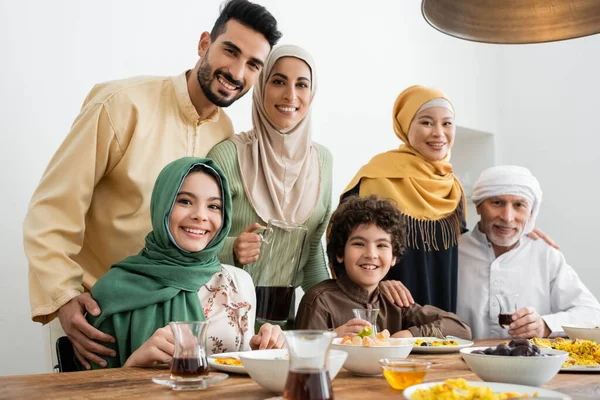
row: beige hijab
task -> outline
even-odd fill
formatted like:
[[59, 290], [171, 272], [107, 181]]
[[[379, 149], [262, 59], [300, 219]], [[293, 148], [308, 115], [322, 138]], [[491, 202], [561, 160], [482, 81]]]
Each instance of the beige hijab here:
[[[243, 185], [250, 203], [262, 220], [277, 219], [290, 222], [303, 223], [311, 217], [319, 197], [321, 176], [319, 165], [319, 154], [311, 139], [311, 105], [316, 89], [316, 77], [313, 58], [303, 49], [292, 45], [283, 45], [274, 48], [267, 59], [253, 92], [253, 129], [231, 137], [232, 142], [236, 145]], [[289, 56], [297, 58], [307, 63], [311, 71], [311, 96], [308, 113], [296, 126], [287, 130], [278, 129], [270, 120], [263, 105], [265, 88], [274, 65], [278, 59]]]

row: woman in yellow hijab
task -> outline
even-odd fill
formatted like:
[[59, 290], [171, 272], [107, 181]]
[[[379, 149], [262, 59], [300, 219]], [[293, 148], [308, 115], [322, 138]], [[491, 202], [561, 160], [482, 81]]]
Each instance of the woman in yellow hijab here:
[[359, 170], [342, 195], [342, 200], [350, 195], [368, 196], [374, 194], [381, 197], [394, 200], [405, 217], [407, 233], [406, 250], [395, 268], [391, 269], [385, 279], [401, 281], [410, 292], [417, 303], [433, 305], [450, 312], [456, 312], [456, 297], [458, 262], [458, 239], [461, 233], [466, 230], [464, 192], [450, 165], [450, 151], [455, 138], [454, 108], [444, 93], [436, 89], [419, 86], [412, 86], [402, 92], [396, 100], [393, 111], [394, 131], [403, 143], [399, 148], [378, 155]]

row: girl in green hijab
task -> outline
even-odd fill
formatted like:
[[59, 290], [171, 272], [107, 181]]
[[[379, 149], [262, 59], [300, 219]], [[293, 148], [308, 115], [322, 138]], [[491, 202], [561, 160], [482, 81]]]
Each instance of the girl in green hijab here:
[[168, 323], [172, 321], [210, 320], [207, 344], [208, 353], [265, 348], [283, 347], [283, 337], [278, 326], [264, 325], [257, 335], [253, 336], [256, 298], [250, 276], [241, 269], [221, 264], [217, 257], [231, 228], [231, 197], [228, 184], [220, 168], [210, 159], [187, 157], [172, 162], [161, 171], [155, 184], [151, 200], [151, 214], [153, 230], [146, 237], [146, 246], [141, 252], [114, 265], [93, 287], [91, 293], [103, 312], [96, 318], [88, 314], [88, 319], [93, 326], [117, 339], [113, 347], [116, 357], [104, 357], [108, 367], [128, 366], [147, 366], [172, 358], [174, 338]]

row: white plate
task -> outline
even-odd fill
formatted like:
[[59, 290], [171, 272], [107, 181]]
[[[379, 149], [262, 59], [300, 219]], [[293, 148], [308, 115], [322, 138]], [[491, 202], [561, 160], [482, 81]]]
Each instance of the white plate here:
[[[471, 382], [467, 382], [470, 386], [481, 387], [481, 386], [488, 387], [493, 391], [497, 393], [504, 392], [516, 392], [522, 395], [528, 393], [531, 397], [536, 391], [539, 397], [543, 397], [561, 399], [570, 399], [572, 398], [562, 393], [537, 387], [528, 386], [502, 383], [488, 382]], [[431, 382], [429, 383], [419, 384], [410, 387], [404, 390], [403, 395], [408, 399], [414, 399], [413, 394], [419, 389], [428, 389], [433, 386], [444, 383], [442, 382]]]
[[[461, 348], [466, 348], [471, 346], [475, 343], [472, 341], [458, 338], [452, 336], [448, 336], [447, 339], [450, 340], [455, 340], [459, 344], [456, 346], [413, 346], [412, 353], [448, 353], [459, 352]], [[439, 341], [443, 339], [432, 337], [413, 337], [415, 338], [404, 339], [414, 343], [418, 339], [429, 340], [431, 341], [435, 340]]]
[[214, 369], [226, 372], [232, 373], [243, 374], [248, 374], [244, 366], [237, 366], [220, 364], [215, 361], [216, 358], [231, 356], [237, 357], [240, 352], [232, 352], [228, 353], [213, 354], [207, 357], [208, 364]]
[[567, 367], [563, 367], [559, 370], [562, 372], [585, 372], [596, 373], [600, 373], [600, 366], [592, 366], [576, 365], [572, 365], [574, 366]]

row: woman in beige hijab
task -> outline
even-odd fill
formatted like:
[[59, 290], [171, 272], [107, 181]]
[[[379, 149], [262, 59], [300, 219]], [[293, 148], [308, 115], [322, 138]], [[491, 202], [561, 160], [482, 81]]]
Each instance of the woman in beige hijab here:
[[253, 129], [242, 133], [214, 147], [208, 155], [221, 166], [230, 184], [233, 204], [233, 222], [231, 232], [219, 257], [222, 262], [240, 267], [257, 261], [260, 250], [260, 239], [256, 231], [265, 226], [270, 218], [303, 224], [308, 230], [296, 281], [305, 291], [317, 283], [329, 277], [321, 240], [327, 225], [331, 209], [331, 184], [332, 158], [328, 149], [312, 141], [310, 109], [316, 89], [316, 76], [314, 62], [309, 54], [302, 48], [290, 45], [275, 47], [267, 59], [253, 93]]

